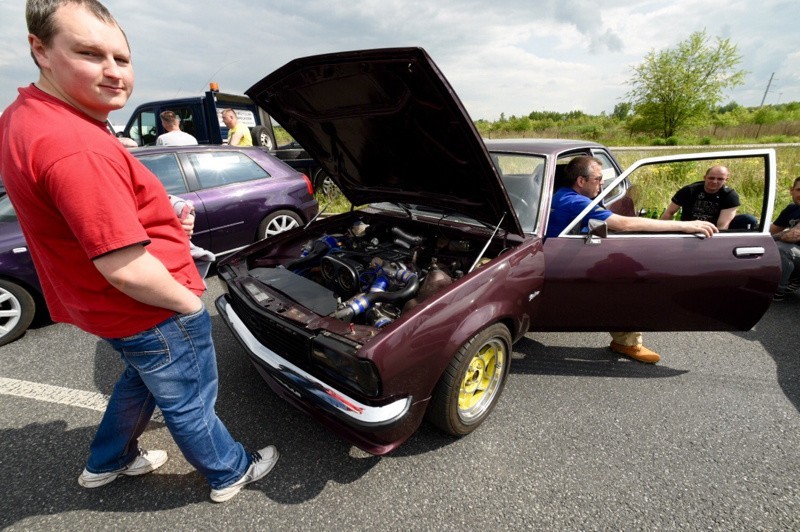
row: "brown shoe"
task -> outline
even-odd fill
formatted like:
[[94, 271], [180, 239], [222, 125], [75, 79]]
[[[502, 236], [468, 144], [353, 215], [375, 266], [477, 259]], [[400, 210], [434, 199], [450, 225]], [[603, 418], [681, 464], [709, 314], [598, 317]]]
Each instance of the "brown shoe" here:
[[626, 346], [612, 341], [610, 345], [610, 349], [615, 352], [622, 354], [640, 362], [654, 364], [660, 361], [660, 355], [642, 345], [630, 346]]

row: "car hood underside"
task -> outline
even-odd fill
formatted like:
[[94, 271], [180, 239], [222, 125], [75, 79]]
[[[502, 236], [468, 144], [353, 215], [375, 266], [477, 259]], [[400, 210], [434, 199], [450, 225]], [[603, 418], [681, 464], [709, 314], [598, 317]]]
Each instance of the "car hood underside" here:
[[271, 114], [309, 153], [337, 183], [349, 200], [356, 205], [386, 201], [430, 206], [447, 212], [460, 213], [492, 225], [501, 223], [504, 229], [518, 234], [522, 232], [484, 143], [452, 88], [425, 51], [419, 48], [395, 48], [335, 53], [296, 59], [267, 76], [245, 92]]

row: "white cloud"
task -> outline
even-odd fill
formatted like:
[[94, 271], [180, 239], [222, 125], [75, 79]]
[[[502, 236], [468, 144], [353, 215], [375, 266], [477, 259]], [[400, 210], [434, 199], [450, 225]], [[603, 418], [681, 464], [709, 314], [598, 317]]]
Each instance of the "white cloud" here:
[[[115, 122], [124, 121], [134, 106], [147, 100], [196, 95], [204, 91], [209, 81], [217, 81], [224, 91], [241, 93], [269, 72], [298, 56], [357, 49], [417, 45], [426, 49], [450, 81], [473, 118], [497, 119], [501, 114], [521, 116], [534, 110], [608, 112], [625, 96], [632, 66], [639, 63], [647, 52], [673, 46], [694, 31], [705, 29], [709, 35], [732, 39], [742, 53], [742, 68], [750, 72], [745, 85], [729, 96], [743, 105], [759, 105], [771, 72], [776, 76], [766, 102], [800, 100], [798, 44], [792, 13], [800, 14], [793, 0], [669, 0], [493, 0], [309, 0], [302, 2], [279, 0], [266, 4], [233, 0], [222, 4], [205, 0], [186, 2], [130, 2], [126, 0], [109, 0], [105, 3], [127, 31], [134, 54], [137, 86], [127, 108], [111, 115]], [[16, 88], [34, 81], [38, 74], [28, 54], [22, 0], [0, 4], [0, 107], [6, 107], [16, 96]]]

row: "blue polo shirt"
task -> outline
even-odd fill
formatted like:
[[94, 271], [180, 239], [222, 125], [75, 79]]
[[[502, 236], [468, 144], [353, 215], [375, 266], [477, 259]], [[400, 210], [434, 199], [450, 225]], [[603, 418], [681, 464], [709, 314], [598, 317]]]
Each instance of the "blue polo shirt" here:
[[[545, 237], [557, 237], [584, 208], [591, 203], [591, 199], [576, 192], [571, 187], [560, 187], [553, 196], [547, 230]], [[580, 223], [581, 231], [586, 231], [588, 227], [588, 219], [597, 219], [603, 221], [609, 218], [614, 213], [598, 205], [583, 218]]]

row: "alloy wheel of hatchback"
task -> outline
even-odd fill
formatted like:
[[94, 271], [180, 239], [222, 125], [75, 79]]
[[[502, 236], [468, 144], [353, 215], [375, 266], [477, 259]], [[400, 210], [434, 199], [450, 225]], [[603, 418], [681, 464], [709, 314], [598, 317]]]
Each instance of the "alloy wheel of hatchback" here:
[[301, 218], [293, 212], [288, 210], [280, 210], [270, 214], [264, 219], [259, 226], [257, 240], [261, 240], [267, 237], [275, 235], [300, 226], [303, 222]]
[[35, 301], [29, 292], [19, 285], [0, 279], [0, 346], [7, 344], [23, 335], [33, 320], [35, 313]]
[[324, 170], [318, 169], [314, 175], [313, 183], [315, 192], [320, 192], [326, 199], [331, 199], [342, 194], [340, 190], [336, 184]]
[[463, 436], [475, 430], [488, 416], [500, 397], [510, 366], [510, 354], [511, 338], [508, 330], [503, 324], [495, 324], [478, 333], [456, 353], [436, 388], [428, 414], [429, 419], [445, 432], [457, 436]]

